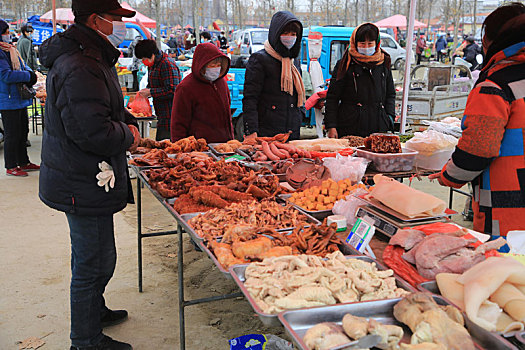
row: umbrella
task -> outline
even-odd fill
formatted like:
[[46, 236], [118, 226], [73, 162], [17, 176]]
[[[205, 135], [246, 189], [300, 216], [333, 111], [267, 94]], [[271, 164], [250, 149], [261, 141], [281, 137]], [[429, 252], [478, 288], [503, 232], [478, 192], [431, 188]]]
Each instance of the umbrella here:
[[184, 29], [192, 29], [193, 27], [192, 26], [188, 24], [188, 25], [185, 26]]
[[[71, 8], [57, 8], [56, 11], [56, 23], [58, 23], [69, 24], [74, 22], [74, 16], [72, 11]], [[45, 22], [52, 22], [53, 18], [53, 10], [46, 12], [45, 14], [40, 17], [40, 21]]]
[[[375, 23], [376, 26], [386, 28], [396, 28], [396, 27], [400, 28], [405, 29], [407, 25], [407, 21], [405, 16], [401, 15], [396, 15], [389, 17], [379, 21]], [[425, 28], [428, 26], [420, 21], [414, 20], [414, 28], [417, 29], [421, 28]]]

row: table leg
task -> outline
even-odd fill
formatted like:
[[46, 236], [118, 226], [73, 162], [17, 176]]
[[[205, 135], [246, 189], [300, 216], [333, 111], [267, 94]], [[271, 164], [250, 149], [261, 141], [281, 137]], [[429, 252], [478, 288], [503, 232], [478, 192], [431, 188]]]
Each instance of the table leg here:
[[177, 222], [178, 241], [179, 239], [178, 246], [178, 271], [179, 293], [179, 329], [180, 345], [180, 349], [185, 350], [185, 309], [184, 288], [183, 265], [183, 234], [181, 225]]
[[453, 201], [454, 190], [451, 186], [449, 194], [449, 208], [452, 209]]
[[141, 184], [140, 177], [137, 173], [137, 230], [138, 264], [138, 284], [139, 292], [141, 293], [143, 292], [142, 281], [142, 272], [143, 274], [142, 267], [143, 269], [142, 262], [142, 228], [141, 223], [142, 225], [141, 212]]

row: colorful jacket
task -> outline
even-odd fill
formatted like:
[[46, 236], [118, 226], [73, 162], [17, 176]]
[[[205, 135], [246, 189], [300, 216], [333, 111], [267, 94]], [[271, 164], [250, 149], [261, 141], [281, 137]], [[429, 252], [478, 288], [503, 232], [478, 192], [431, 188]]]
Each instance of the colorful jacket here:
[[474, 190], [473, 206], [474, 212], [474, 230], [490, 234], [494, 238], [506, 235], [509, 230], [525, 230], [525, 70], [525, 41], [515, 44], [495, 54], [482, 71], [479, 80], [469, 96], [462, 123], [463, 134], [453, 155], [441, 173], [441, 181], [448, 186], [458, 188], [469, 182], [473, 182]]
[[154, 66], [149, 69], [148, 78], [148, 85], [151, 95], [153, 98], [153, 104], [155, 108], [155, 114], [157, 117], [157, 127], [162, 128], [166, 130], [170, 130], [171, 119], [171, 115], [173, 104], [174, 93], [177, 86], [181, 80], [181, 75], [176, 63], [165, 53], [160, 51], [155, 56]]

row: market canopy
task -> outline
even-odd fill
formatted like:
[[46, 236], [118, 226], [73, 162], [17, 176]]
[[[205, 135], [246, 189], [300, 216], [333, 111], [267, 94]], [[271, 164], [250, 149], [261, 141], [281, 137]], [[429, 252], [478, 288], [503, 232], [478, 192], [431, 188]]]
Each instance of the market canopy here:
[[140, 21], [141, 24], [148, 28], [155, 28], [156, 26], [156, 21], [146, 16], [132, 8], [127, 2], [124, 2], [120, 5], [124, 8], [136, 12], [135, 16], [131, 18], [123, 18], [124, 23], [125, 22], [131, 22], [135, 23]]
[[[57, 23], [68, 24], [74, 23], [74, 15], [71, 9], [72, 8], [57, 8], [56, 11], [56, 21]], [[40, 17], [40, 21], [43, 22], [51, 22], [53, 18], [53, 12], [52, 10], [45, 13], [45, 14]]]
[[[398, 14], [384, 19], [379, 21], [375, 23], [376, 26], [384, 28], [398, 28], [405, 29], [407, 26], [407, 21], [405, 16], [401, 15]], [[414, 20], [414, 28], [417, 29], [421, 28], [425, 28], [428, 26], [420, 21]]]

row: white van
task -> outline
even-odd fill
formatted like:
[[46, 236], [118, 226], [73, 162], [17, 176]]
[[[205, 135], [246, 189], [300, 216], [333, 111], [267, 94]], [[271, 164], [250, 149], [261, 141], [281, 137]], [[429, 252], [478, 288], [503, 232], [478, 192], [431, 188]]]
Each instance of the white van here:
[[[381, 32], [380, 34], [381, 44], [381, 48], [388, 53], [391, 57], [392, 64], [394, 69], [398, 70], [402, 68], [404, 64], [406, 57], [406, 50], [399, 45], [391, 35]], [[413, 51], [411, 60], [414, 62], [415, 58]]]
[[264, 43], [268, 38], [269, 29], [264, 28], [253, 28], [242, 31], [240, 39], [240, 54], [243, 56], [249, 56], [253, 53], [263, 49], [264, 47]]

